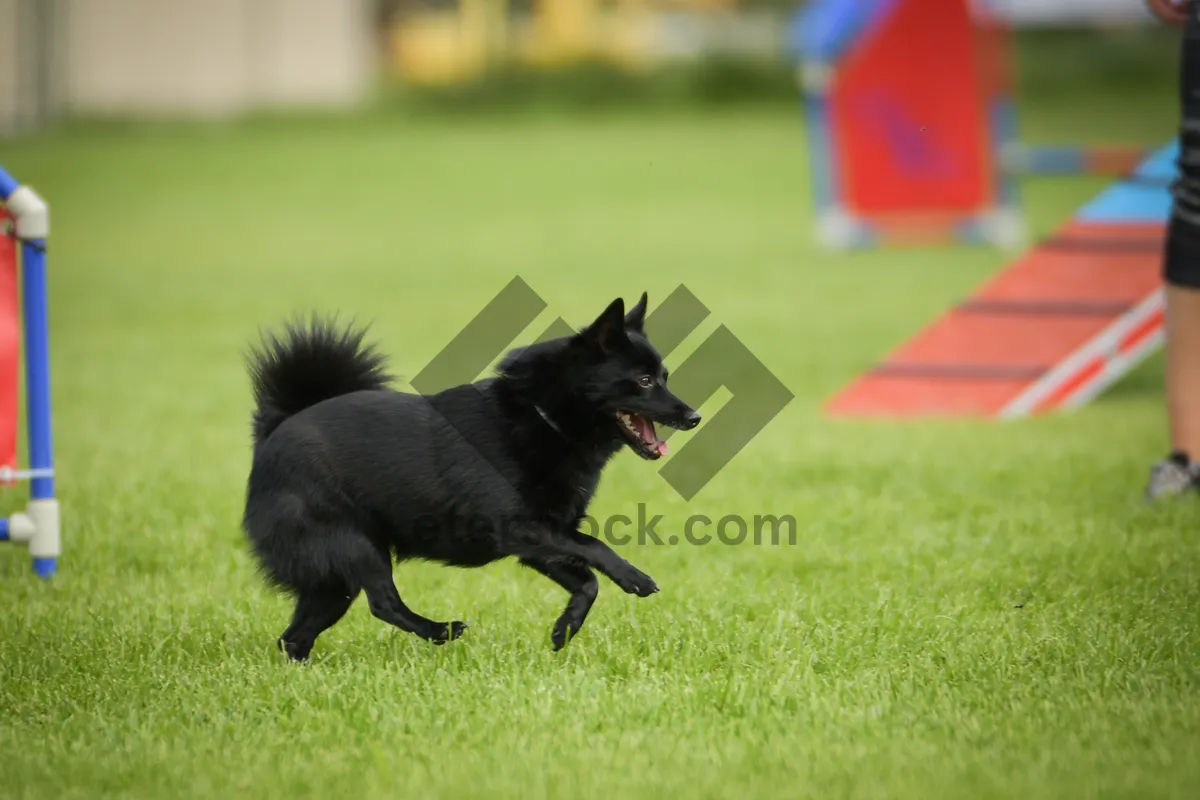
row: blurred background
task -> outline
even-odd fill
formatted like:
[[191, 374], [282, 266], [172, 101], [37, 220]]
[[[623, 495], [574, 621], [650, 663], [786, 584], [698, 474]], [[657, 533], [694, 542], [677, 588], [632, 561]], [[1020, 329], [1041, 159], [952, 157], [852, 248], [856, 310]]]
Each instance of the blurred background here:
[[[470, 108], [531, 102], [587, 107], [599, 103], [793, 101], [795, 89], [787, 44], [789, 21], [807, 3], [794, 0], [103, 0], [0, 0], [0, 135], [28, 133], [68, 118], [116, 116], [225, 116], [276, 108], [349, 109], [422, 100]], [[1160, 49], [1164, 34], [1137, 0], [993, 0], [998, 15], [1022, 32], [1024, 80], [1031, 85], [1086, 76], [1093, 82], [1146, 79], [1146, 68], [1164, 69], [1174, 53]]]
[[[52, 316], [61, 360], [120, 333], [209, 330], [221, 377], [241, 403], [242, 377], [231, 353], [255, 326], [304, 305], [340, 308], [384, 322], [386, 332], [407, 337], [406, 374], [418, 369], [518, 273], [574, 324], [587, 320], [603, 297], [649, 290], [660, 299], [683, 282], [759, 351], [779, 349], [781, 337], [816, 338], [827, 346], [779, 354], [776, 364], [806, 411], [1012, 257], [996, 248], [942, 244], [845, 252], [824, 246], [815, 233], [818, 204], [813, 185], [822, 157], [803, 106], [797, 36], [813, 3], [771, 0], [0, 0], [0, 163], [48, 197], [56, 223]], [[979, 0], [1011, 35], [1005, 43], [1021, 143], [1159, 148], [1176, 134], [1178, 31], [1156, 21], [1140, 0]], [[1086, 171], [1021, 180], [1020, 212], [1033, 239], [1046, 235], [1115, 176]], [[128, 356], [114, 345], [102, 358]], [[738, 279], [775, 289], [765, 294]]]

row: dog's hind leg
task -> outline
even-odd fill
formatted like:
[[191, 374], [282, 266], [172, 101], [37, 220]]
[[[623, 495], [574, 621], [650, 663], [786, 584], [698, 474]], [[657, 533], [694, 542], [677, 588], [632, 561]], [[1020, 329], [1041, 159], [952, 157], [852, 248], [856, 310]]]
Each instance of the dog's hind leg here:
[[338, 622], [345, 614], [359, 593], [358, 589], [350, 590], [344, 586], [328, 585], [302, 591], [299, 595], [291, 623], [279, 639], [280, 646], [293, 660], [300, 661], [306, 660], [318, 636]]
[[547, 559], [529, 558], [521, 559], [521, 563], [533, 569], [557, 583], [569, 592], [571, 596], [564, 611], [556, 622], [552, 632], [552, 642], [556, 651], [562, 649], [570, 638], [574, 637], [581, 628], [598, 594], [599, 583], [595, 575], [580, 559]]
[[461, 621], [445, 622], [435, 622], [414, 612], [404, 604], [393, 581], [390, 562], [385, 558], [378, 562], [362, 565], [357, 571], [367, 598], [371, 612], [375, 617], [402, 630], [415, 634], [436, 644], [459, 638], [468, 626]]

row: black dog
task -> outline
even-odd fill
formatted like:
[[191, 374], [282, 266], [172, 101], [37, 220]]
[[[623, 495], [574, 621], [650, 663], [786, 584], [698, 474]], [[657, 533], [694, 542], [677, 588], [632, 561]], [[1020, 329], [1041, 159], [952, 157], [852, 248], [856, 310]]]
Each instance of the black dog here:
[[279, 644], [295, 660], [306, 660], [317, 637], [340, 620], [362, 590], [374, 617], [438, 644], [460, 637], [466, 624], [432, 621], [407, 608], [394, 585], [390, 561], [416, 558], [475, 568], [510, 555], [559, 584], [572, 595], [551, 633], [555, 651], [579, 631], [598, 593], [597, 569], [625, 591], [643, 598], [658, 591], [656, 583], [598, 539], [578, 531], [606, 463], [625, 444], [648, 461], [662, 457], [667, 445], [656, 436], [654, 421], [684, 431], [698, 425], [701, 416], [666, 388], [667, 370], [643, 331], [647, 295], [626, 315], [619, 298], [580, 334], [512, 350], [501, 363], [498, 376], [426, 396], [390, 390], [383, 355], [362, 343], [364, 332], [315, 318], [308, 326], [288, 324], [282, 341], [270, 334], [250, 353], [249, 364], [256, 404], [253, 420], [253, 453], [243, 525], [266, 579], [297, 598], [293, 618]]

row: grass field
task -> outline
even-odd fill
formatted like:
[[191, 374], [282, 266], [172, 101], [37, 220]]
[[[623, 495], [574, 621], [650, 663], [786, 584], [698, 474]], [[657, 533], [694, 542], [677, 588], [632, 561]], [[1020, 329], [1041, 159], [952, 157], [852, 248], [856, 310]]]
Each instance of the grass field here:
[[[834, 424], [818, 414], [822, 399], [1004, 263], [1003, 253], [949, 248], [833, 256], [812, 242], [803, 132], [790, 108], [721, 116], [679, 113], [403, 122], [383, 116], [345, 122], [265, 122], [229, 129], [82, 129], [3, 146], [3, 163], [53, 200], [52, 357], [65, 554], [53, 584], [33, 579], [23, 550], [0, 550], [0, 796], [13, 797], [859, 797], [1192, 797], [1200, 783], [1200, 511], [1193, 502], [1147, 509], [1139, 497], [1148, 466], [1166, 447], [1158, 358], [1079, 414], [1015, 423]], [[291, 608], [260, 585], [237, 529], [248, 455], [249, 392], [239, 355], [258, 327], [310, 306], [368, 319], [402, 375], [413, 376], [515, 274], [527, 280], [552, 307], [526, 334], [536, 335], [556, 315], [583, 324], [615, 296], [661, 299], [683, 281], [714, 314], [671, 360], [676, 363], [723, 322], [795, 392], [795, 401], [695, 499], [685, 504], [649, 464], [625, 453], [611, 465], [593, 509], [597, 515], [659, 513], [669, 534], [690, 514], [793, 514], [800, 524], [796, 545], [633, 545], [621, 551], [658, 580], [662, 593], [639, 601], [606, 582], [584, 632], [564, 653], [551, 653], [548, 632], [566, 597], [558, 587], [510, 562], [471, 572], [414, 564], [396, 568], [402, 596], [422, 614], [470, 622], [466, 637], [439, 649], [384, 627], [359, 601], [301, 668], [285, 663], [273, 646]], [[1173, 132], [1173, 97], [1165, 91], [1129, 97], [1118, 115], [1101, 100], [1034, 113], [1029, 128], [1040, 137], [1163, 140]], [[1102, 186], [1102, 179], [1031, 182], [1025, 196], [1039, 232], [1050, 229]]]

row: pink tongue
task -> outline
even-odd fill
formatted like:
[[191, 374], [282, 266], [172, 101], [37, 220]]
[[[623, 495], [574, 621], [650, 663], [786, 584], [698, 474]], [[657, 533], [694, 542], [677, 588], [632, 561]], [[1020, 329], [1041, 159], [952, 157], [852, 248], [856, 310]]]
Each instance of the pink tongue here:
[[652, 423], [647, 419], [637, 415], [633, 415], [632, 418], [636, 426], [643, 441], [648, 445], [655, 448], [660, 456], [667, 454], [667, 443], [658, 439], [655, 433]]

